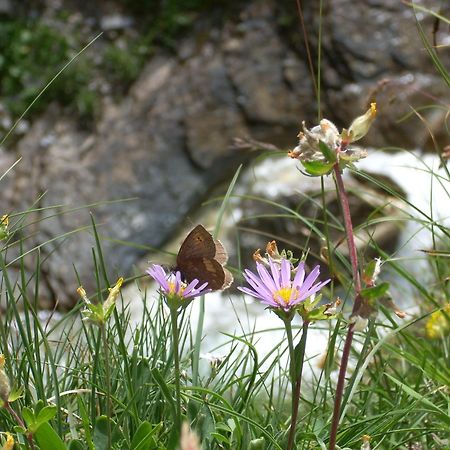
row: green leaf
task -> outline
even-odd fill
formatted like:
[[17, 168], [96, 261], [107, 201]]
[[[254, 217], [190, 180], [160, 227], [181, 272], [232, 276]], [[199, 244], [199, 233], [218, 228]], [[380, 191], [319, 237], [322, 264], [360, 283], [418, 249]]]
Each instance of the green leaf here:
[[[93, 440], [96, 450], [110, 450], [112, 445], [118, 443], [123, 437], [123, 436], [116, 424], [111, 419], [103, 415], [96, 418], [95, 425], [93, 435]], [[110, 441], [108, 438], [109, 432], [111, 434]]]
[[220, 444], [226, 443], [225, 444], [229, 445], [230, 443], [228, 438], [227, 437], [220, 434], [216, 432], [214, 432], [210, 434], [212, 435], [210, 436], [214, 437]]
[[18, 388], [11, 391], [8, 398], [8, 402], [11, 403], [22, 397], [24, 392], [24, 387], [22, 386]]
[[46, 406], [39, 412], [37, 417], [36, 420], [36, 427], [38, 427], [42, 424], [46, 422], [48, 422], [55, 417], [57, 411], [56, 406]]
[[132, 439], [131, 446], [131, 450], [147, 450], [154, 449], [158, 446], [152, 436], [157, 428], [152, 426], [148, 421], [143, 421], [139, 426], [134, 435]]
[[318, 161], [301, 161], [301, 162], [305, 169], [308, 174], [314, 176], [321, 176], [329, 174], [332, 170], [334, 165], [333, 163], [330, 163]]
[[322, 153], [325, 157], [328, 162], [334, 164], [337, 160], [337, 158], [335, 152], [331, 150], [325, 142], [321, 141], [319, 141], [319, 148]]
[[389, 284], [390, 283], [386, 282], [381, 283], [381, 284], [361, 290], [361, 296], [367, 299], [371, 300], [373, 299], [377, 299], [385, 295], [389, 288]]
[[22, 410], [22, 415], [28, 428], [30, 428], [34, 426], [35, 424], [35, 418], [33, 410], [27, 407], [24, 407]]
[[35, 438], [41, 450], [67, 450], [65, 445], [63, 441], [48, 423], [43, 423], [37, 430], [34, 434], [34, 438]]

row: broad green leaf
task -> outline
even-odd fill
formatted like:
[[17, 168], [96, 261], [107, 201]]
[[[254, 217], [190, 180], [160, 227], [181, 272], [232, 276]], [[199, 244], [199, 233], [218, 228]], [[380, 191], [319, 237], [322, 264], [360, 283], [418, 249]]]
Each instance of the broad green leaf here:
[[[114, 422], [105, 415], [97, 417], [95, 424], [93, 435], [93, 440], [96, 450], [110, 450], [111, 446], [118, 443], [123, 438], [122, 434], [119, 429]], [[109, 433], [111, 434], [110, 439], [109, 438]]]
[[26, 407], [25, 406], [22, 410], [22, 415], [28, 428], [33, 427], [35, 424], [35, 418], [34, 413], [30, 408]]
[[67, 450], [67, 449], [63, 441], [48, 423], [43, 423], [36, 431], [34, 434], [34, 438], [35, 438], [41, 450]]
[[301, 161], [307, 173], [313, 176], [320, 176], [329, 174], [332, 170], [334, 165], [333, 163], [329, 163], [317, 161]]
[[42, 424], [49, 421], [55, 417], [57, 411], [56, 406], [46, 406], [39, 412], [37, 417], [36, 420], [36, 426], [38, 427]]

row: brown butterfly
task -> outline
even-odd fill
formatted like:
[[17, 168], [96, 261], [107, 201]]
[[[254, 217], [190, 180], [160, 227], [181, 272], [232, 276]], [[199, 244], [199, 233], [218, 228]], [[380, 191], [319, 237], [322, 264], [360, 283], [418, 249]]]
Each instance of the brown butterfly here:
[[215, 290], [220, 290], [229, 287], [233, 281], [233, 276], [224, 266], [228, 260], [228, 256], [226, 251], [222, 244], [217, 240], [201, 225], [197, 225], [187, 236], [181, 246], [177, 256], [176, 265], [176, 270], [180, 271], [186, 282], [190, 283], [193, 279], [197, 279], [202, 283], [207, 282], [210, 289]]

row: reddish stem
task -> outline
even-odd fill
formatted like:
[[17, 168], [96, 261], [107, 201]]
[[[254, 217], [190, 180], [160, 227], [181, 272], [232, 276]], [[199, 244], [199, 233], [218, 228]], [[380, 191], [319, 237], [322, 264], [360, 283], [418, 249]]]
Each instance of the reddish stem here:
[[[335, 163], [334, 172], [339, 199], [341, 206], [343, 215], [350, 260], [351, 261], [355, 290], [355, 297], [352, 314], [359, 308], [361, 301], [360, 290], [361, 292], [361, 281], [358, 266], [358, 261], [351, 216], [347, 193], [346, 193], [339, 165]], [[341, 406], [344, 389], [346, 372], [354, 333], [354, 324], [350, 324], [347, 333], [342, 355], [335, 395], [334, 407], [330, 435], [329, 446], [329, 450], [334, 450], [336, 445], [337, 430], [339, 423]]]
[[[8, 401], [7, 400], [4, 404], [5, 409], [13, 416], [18, 425], [22, 428], [26, 430], [27, 428], [24, 422], [14, 410]], [[33, 440], [32, 433], [27, 433], [27, 439], [32, 449], [36, 449], [35, 448]]]

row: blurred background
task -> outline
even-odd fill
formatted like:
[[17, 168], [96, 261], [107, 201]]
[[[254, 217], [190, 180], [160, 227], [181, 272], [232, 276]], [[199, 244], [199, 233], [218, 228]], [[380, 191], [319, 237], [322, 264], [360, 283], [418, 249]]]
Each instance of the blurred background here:
[[[92, 251], [93, 241], [90, 213], [95, 217], [111, 276], [131, 275], [135, 265], [144, 267], [149, 258], [159, 261], [159, 254], [148, 255], [172, 239], [176, 248], [186, 231], [199, 221], [211, 226], [221, 198], [241, 163], [245, 166], [235, 191], [244, 197], [235, 203], [223, 237], [235, 249], [238, 235], [241, 252], [231, 251], [233, 265], [247, 261], [252, 252], [273, 237], [300, 251], [306, 244], [319, 259], [322, 242], [314, 242], [310, 229], [297, 217], [276, 217], [273, 205], [252, 200], [249, 195], [259, 195], [291, 208], [302, 217], [315, 218], [320, 212], [314, 192], [321, 186], [299, 178], [295, 162], [286, 158], [286, 151], [295, 147], [302, 120], [310, 126], [318, 124], [318, 114], [331, 120], [340, 128], [348, 126], [353, 118], [363, 113], [371, 102], [377, 100], [378, 118], [362, 145], [383, 150], [365, 160], [362, 168], [390, 185], [395, 192], [405, 196], [429, 191], [429, 187], [416, 173], [398, 169], [418, 162], [439, 163], [449, 141], [447, 132], [449, 104], [448, 88], [433, 64], [420, 33], [432, 44], [443, 63], [448, 63], [449, 27], [421, 9], [413, 10], [407, 2], [338, 0], [327, 2], [301, 1], [301, 15], [296, 0], [263, 1], [151, 0], [82, 1], [58, 0], [0, 0], [0, 174], [8, 173], [0, 180], [2, 214], [11, 214], [11, 228], [26, 226], [26, 248], [39, 248], [42, 265], [42, 305], [70, 307], [76, 299], [77, 273], [87, 290], [94, 288]], [[395, 217], [394, 199], [355, 178], [351, 209], [358, 225], [374, 214]], [[389, 253], [401, 243], [401, 225], [392, 219], [386, 224], [381, 221], [366, 235]], [[448, 3], [429, 0], [415, 3], [448, 16]], [[41, 96], [41, 91], [61, 69], [101, 33], [97, 39], [56, 77]], [[327, 208], [339, 215], [336, 200], [331, 193], [326, 199]], [[30, 273], [36, 267], [30, 258]], [[445, 210], [446, 196], [439, 206]], [[337, 243], [344, 234], [336, 233]]]

